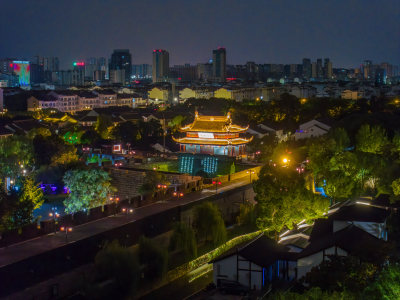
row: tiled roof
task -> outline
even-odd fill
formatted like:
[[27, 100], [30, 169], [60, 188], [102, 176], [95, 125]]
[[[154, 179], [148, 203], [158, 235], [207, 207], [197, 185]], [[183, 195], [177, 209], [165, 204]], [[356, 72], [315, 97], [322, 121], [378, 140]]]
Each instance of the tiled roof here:
[[350, 254], [355, 253], [362, 249], [371, 249], [371, 250], [380, 248], [386, 242], [355, 226], [356, 225], [351, 225], [343, 229], [333, 233], [324, 235], [317, 239], [311, 241], [311, 243], [299, 254], [299, 258], [304, 257], [311, 255], [328, 248], [335, 246], [337, 246], [344, 250]]
[[252, 136], [250, 139], [239, 138], [229, 139], [216, 139], [196, 138], [188, 138], [187, 137], [178, 139], [172, 138], [177, 142], [183, 144], [189, 144], [210, 145], [218, 145], [222, 146], [235, 145], [240, 145], [249, 143], [253, 138]]
[[226, 132], [242, 132], [246, 131], [249, 127], [241, 127], [237, 125], [233, 125], [229, 114], [226, 116], [199, 116], [197, 112], [196, 114], [194, 122], [186, 126], [179, 129], [184, 132]]

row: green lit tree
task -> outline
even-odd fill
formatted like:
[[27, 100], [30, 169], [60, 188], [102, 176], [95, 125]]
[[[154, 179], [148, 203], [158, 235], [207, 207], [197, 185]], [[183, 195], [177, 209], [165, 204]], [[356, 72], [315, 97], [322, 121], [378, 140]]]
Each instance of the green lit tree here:
[[95, 129], [96, 131], [103, 139], [107, 139], [111, 138], [111, 132], [113, 128], [113, 124], [112, 117], [107, 115], [100, 115], [97, 117], [97, 121], [95, 125]]
[[350, 139], [348, 135], [346, 130], [343, 128], [334, 128], [329, 132], [329, 136], [332, 137], [336, 144], [336, 152], [340, 152], [344, 150], [350, 146]]
[[21, 175], [21, 166], [27, 169], [32, 167], [34, 162], [34, 153], [31, 140], [28, 137], [15, 135], [10, 137], [0, 140], [0, 171], [3, 177], [10, 177], [15, 178]]
[[204, 203], [197, 205], [194, 210], [194, 227], [197, 234], [199, 240], [207, 241], [211, 241], [214, 246], [217, 246], [225, 242], [227, 238], [227, 234], [226, 229], [223, 218], [220, 211], [216, 205], [210, 202], [204, 202]]
[[363, 294], [363, 299], [378, 300], [389, 300], [400, 299], [400, 266], [397, 264], [393, 264], [388, 266], [380, 273], [378, 277], [374, 282], [370, 282], [368, 286], [365, 290]]
[[386, 133], [385, 129], [380, 126], [371, 126], [368, 124], [363, 124], [360, 128], [356, 135], [356, 149], [359, 151], [371, 153], [376, 154], [382, 153], [385, 147], [389, 144], [389, 140]]
[[64, 202], [66, 213], [73, 213], [84, 210], [103, 205], [106, 203], [108, 196], [112, 191], [111, 180], [108, 173], [102, 170], [96, 169], [90, 169], [88, 170], [71, 170], [66, 172], [63, 178], [63, 180], [66, 186], [70, 191], [69, 195]]
[[254, 182], [253, 186], [256, 194], [256, 198], [258, 209], [258, 216], [256, 222], [259, 228], [275, 234], [276, 239], [279, 232], [285, 228], [293, 229], [299, 222], [304, 220], [309, 221], [322, 216], [327, 211], [329, 204], [329, 200], [306, 189], [304, 178], [299, 174], [290, 168], [275, 167], [267, 165], [261, 169], [258, 180]]
[[30, 206], [34, 210], [40, 208], [44, 202], [44, 197], [43, 192], [42, 190], [34, 180], [32, 176], [27, 176], [24, 178], [22, 190], [20, 197], [19, 196], [19, 201]]
[[170, 251], [181, 251], [184, 256], [186, 261], [196, 257], [197, 255], [197, 243], [194, 230], [189, 226], [182, 222], [176, 222], [173, 227], [173, 231], [172, 235], [170, 239], [169, 248]]

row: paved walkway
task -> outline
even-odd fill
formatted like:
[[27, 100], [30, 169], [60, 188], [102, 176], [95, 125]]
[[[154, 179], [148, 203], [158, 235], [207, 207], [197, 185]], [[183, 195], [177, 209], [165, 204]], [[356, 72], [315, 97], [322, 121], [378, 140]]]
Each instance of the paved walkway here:
[[[0, 268], [5, 266], [54, 249], [63, 246], [67, 243], [72, 243], [109, 230], [123, 226], [125, 224], [136, 221], [169, 209], [175, 207], [185, 205], [189, 203], [198, 201], [208, 197], [216, 193], [214, 189], [208, 189], [188, 194], [179, 199], [173, 198], [169, 200], [155, 203], [142, 207], [134, 209], [132, 213], [125, 214], [121, 213], [73, 227], [72, 232], [68, 233], [68, 240], [63, 232], [52, 233], [6, 247], [0, 248]], [[218, 193], [222, 193], [249, 184], [249, 179], [246, 175], [245, 177], [225, 183], [218, 187]]]

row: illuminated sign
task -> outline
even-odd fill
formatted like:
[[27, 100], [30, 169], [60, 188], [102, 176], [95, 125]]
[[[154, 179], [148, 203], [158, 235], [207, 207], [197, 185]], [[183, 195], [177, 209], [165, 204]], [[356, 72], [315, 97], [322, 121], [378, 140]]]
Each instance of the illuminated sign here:
[[199, 138], [205, 138], [212, 139], [214, 138], [214, 134], [212, 133], [199, 132], [198, 135]]
[[83, 62], [73, 62], [73, 66], [85, 66], [85, 63]]
[[29, 61], [13, 61], [10, 65], [10, 66], [15, 74], [18, 75], [19, 80], [19, 84], [21, 87], [25, 87], [30, 86], [30, 65]]
[[121, 145], [119, 144], [115, 145], [113, 145], [113, 152], [120, 152], [121, 150]]

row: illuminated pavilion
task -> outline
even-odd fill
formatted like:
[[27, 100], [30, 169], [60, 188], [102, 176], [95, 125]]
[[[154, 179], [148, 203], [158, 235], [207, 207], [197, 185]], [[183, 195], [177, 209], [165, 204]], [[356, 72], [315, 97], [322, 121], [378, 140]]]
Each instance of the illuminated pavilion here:
[[176, 142], [180, 144], [180, 152], [217, 155], [234, 156], [245, 154], [245, 145], [251, 141], [253, 137], [249, 138], [241, 137], [240, 135], [246, 132], [248, 128], [232, 124], [233, 123], [229, 112], [226, 116], [200, 116], [196, 111], [194, 122], [184, 127], [180, 128], [180, 131], [186, 133], [186, 136], [182, 138], [173, 138]]

